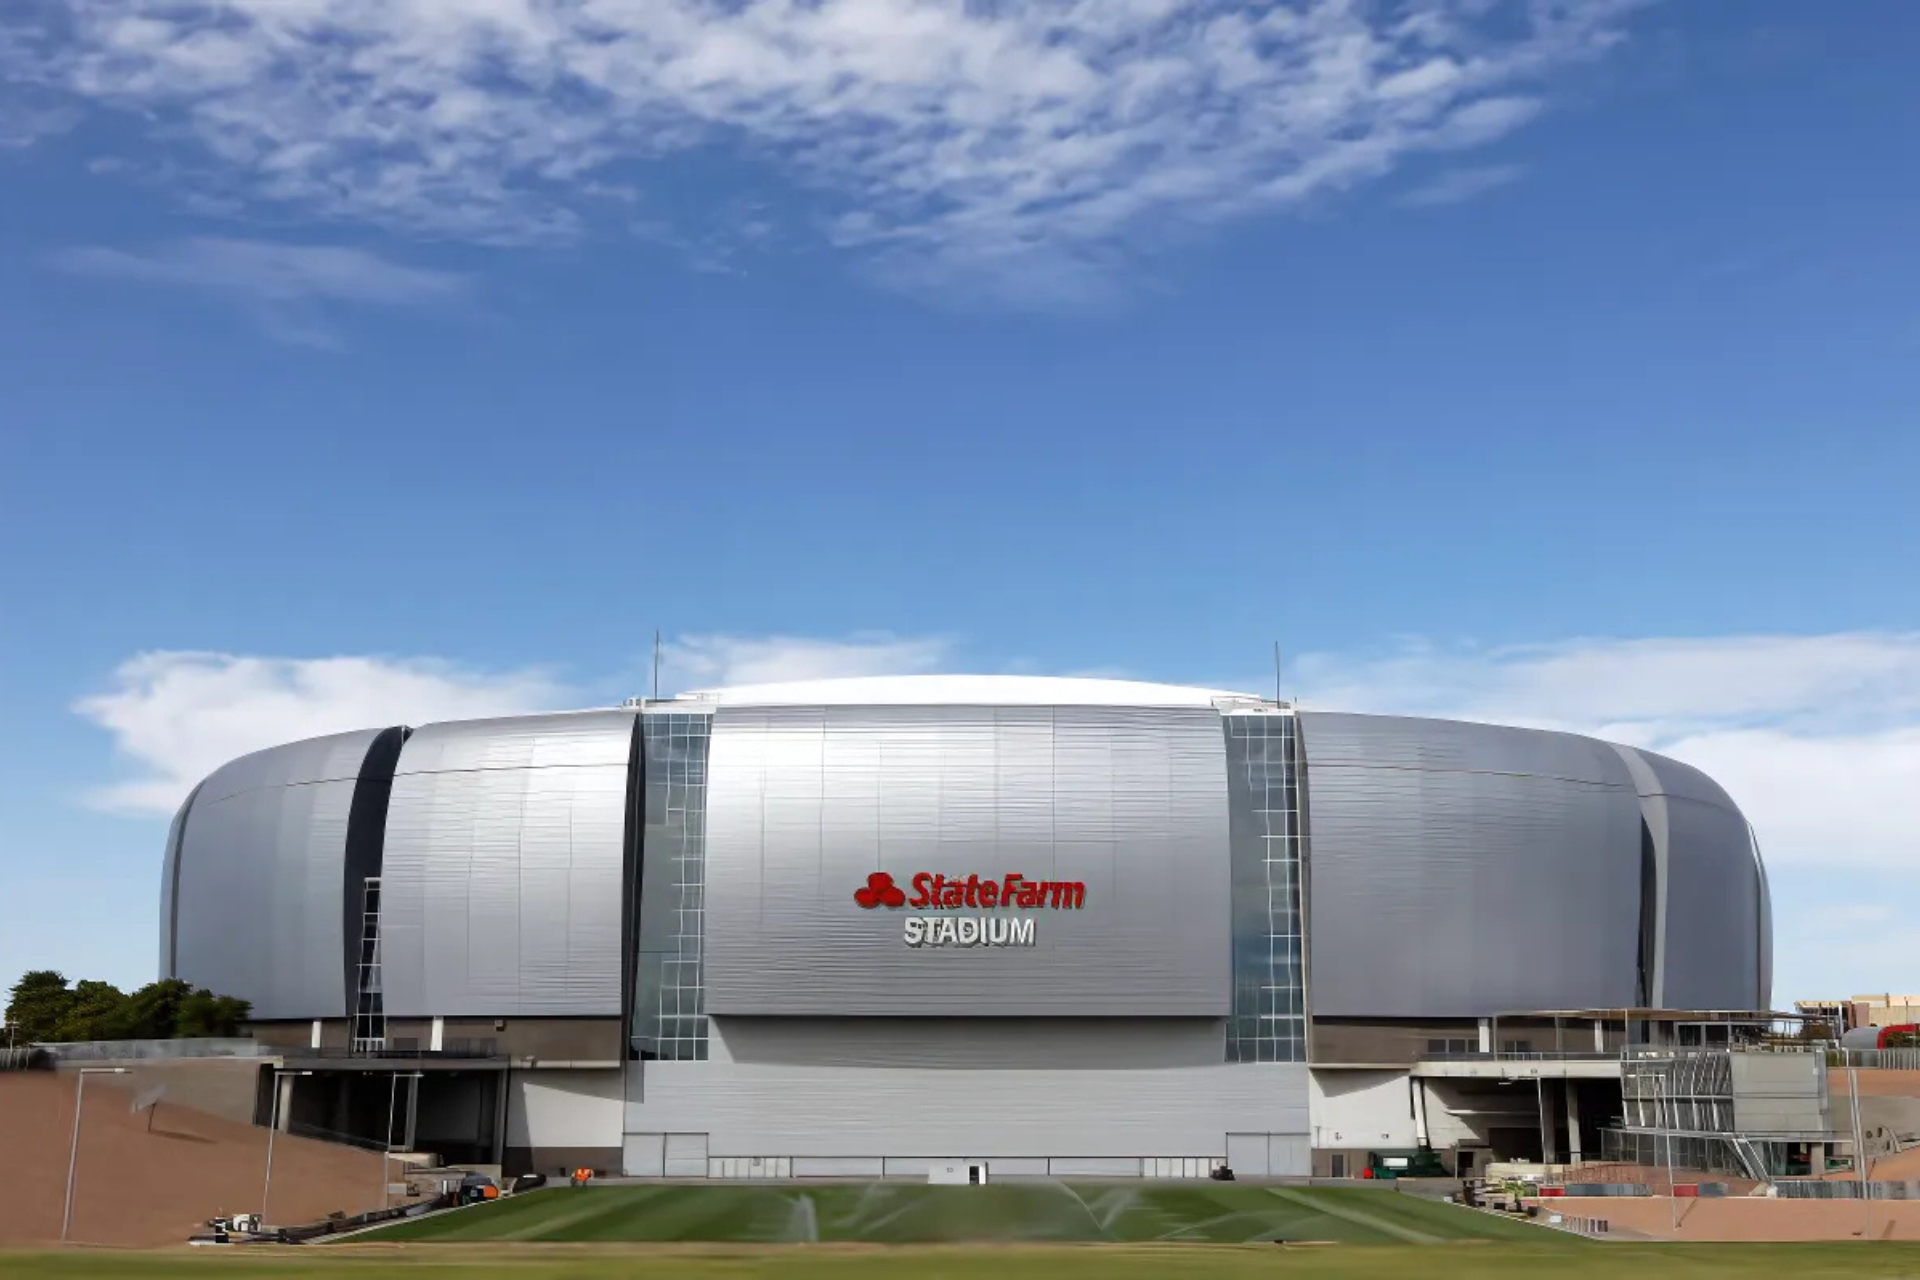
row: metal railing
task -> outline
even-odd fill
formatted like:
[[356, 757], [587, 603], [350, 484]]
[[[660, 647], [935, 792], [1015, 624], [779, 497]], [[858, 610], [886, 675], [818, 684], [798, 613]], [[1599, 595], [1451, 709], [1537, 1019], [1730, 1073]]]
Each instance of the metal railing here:
[[1417, 1056], [1420, 1061], [1492, 1062], [1497, 1061], [1545, 1062], [1611, 1062], [1621, 1060], [1619, 1051], [1572, 1050], [1562, 1051], [1513, 1051], [1423, 1051]]
[[[1789, 1199], [1862, 1199], [1862, 1184], [1855, 1179], [1826, 1181], [1818, 1180], [1785, 1180], [1775, 1183], [1778, 1197]], [[1865, 1184], [1867, 1194], [1864, 1198], [1875, 1200], [1920, 1200], [1920, 1181], [1871, 1181]]]
[[1889, 1048], [1876, 1050], [1836, 1050], [1829, 1053], [1828, 1060], [1830, 1066], [1908, 1070], [1920, 1070], [1920, 1048]]
[[32, 1046], [63, 1062], [155, 1060], [201, 1058], [247, 1058], [277, 1056], [278, 1051], [251, 1039], [231, 1038], [182, 1039], [112, 1040], [77, 1042], [41, 1043]]
[[321, 1048], [290, 1048], [284, 1051], [287, 1057], [303, 1060], [421, 1060], [453, 1059], [472, 1060], [504, 1057], [497, 1040], [477, 1040], [453, 1039], [445, 1041], [442, 1048], [436, 1049], [397, 1045], [391, 1042], [380, 1048], [329, 1047]]

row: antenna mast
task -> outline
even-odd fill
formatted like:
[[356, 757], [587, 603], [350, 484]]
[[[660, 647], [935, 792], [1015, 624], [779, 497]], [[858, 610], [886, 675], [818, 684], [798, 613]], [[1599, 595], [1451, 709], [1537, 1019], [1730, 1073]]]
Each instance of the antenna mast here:
[[1275, 700], [1276, 704], [1282, 702], [1281, 690], [1282, 666], [1280, 643], [1276, 640], [1273, 645], [1274, 676], [1275, 680]]
[[659, 683], [661, 652], [661, 632], [656, 628], [654, 639], [652, 677], [652, 699], [658, 702], [660, 695]]

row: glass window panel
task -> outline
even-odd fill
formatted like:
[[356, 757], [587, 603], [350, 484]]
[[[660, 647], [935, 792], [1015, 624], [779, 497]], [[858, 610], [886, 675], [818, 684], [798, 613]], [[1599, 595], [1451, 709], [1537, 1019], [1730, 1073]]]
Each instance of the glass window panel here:
[[1229, 789], [1232, 944], [1234, 1009], [1228, 1025], [1227, 1059], [1232, 1062], [1304, 1061], [1305, 1023], [1299, 937], [1299, 850], [1295, 778], [1294, 722], [1290, 716], [1242, 713], [1225, 716]]

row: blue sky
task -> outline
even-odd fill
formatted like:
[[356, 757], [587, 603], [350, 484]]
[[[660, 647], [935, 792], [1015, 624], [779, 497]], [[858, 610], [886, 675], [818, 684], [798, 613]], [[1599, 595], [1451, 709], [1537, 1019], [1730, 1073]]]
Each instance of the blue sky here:
[[1685, 757], [1719, 776], [1754, 819], [1775, 878], [1778, 998], [1920, 986], [1920, 506], [1911, 495], [1920, 453], [1920, 169], [1913, 165], [1912, 5], [1384, 3], [803, 3], [261, 0], [27, 0], [0, 19], [0, 982], [37, 963], [134, 984], [151, 978], [163, 816], [198, 776], [239, 751], [339, 727], [608, 700], [644, 690], [652, 632], [665, 630], [673, 686], [778, 675], [945, 669], [1101, 673], [1269, 688], [1272, 640], [1287, 650], [1287, 691], [1313, 705], [1500, 718], [1606, 733]]

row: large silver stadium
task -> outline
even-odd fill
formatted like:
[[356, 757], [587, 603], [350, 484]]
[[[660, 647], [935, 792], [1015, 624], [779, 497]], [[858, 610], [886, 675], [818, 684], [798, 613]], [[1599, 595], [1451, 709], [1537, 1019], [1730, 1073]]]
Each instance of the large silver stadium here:
[[1458, 1064], [1576, 1043], [1604, 1056], [1665, 1010], [1765, 1010], [1771, 990], [1770, 913], [1765, 872], [1750, 827], [1726, 792], [1699, 771], [1653, 753], [1568, 734], [1468, 723], [1304, 710], [1250, 695], [1119, 681], [957, 676], [860, 679], [724, 689], [574, 713], [369, 729], [293, 743], [234, 760], [199, 784], [175, 817], [164, 856], [161, 971], [252, 1003], [253, 1033], [286, 1063], [268, 1108], [276, 1123], [350, 1135], [391, 1132], [390, 1100], [405, 1080], [404, 1145], [523, 1170], [675, 1177], [917, 1177], [956, 1164], [983, 1176], [1203, 1176], [1226, 1163], [1241, 1177], [1341, 1174], [1374, 1150], [1432, 1147], [1456, 1166], [1591, 1146], [1604, 1073], [1560, 1072], [1551, 1091], [1501, 1089]]

